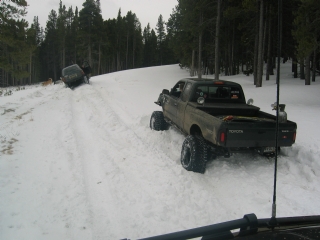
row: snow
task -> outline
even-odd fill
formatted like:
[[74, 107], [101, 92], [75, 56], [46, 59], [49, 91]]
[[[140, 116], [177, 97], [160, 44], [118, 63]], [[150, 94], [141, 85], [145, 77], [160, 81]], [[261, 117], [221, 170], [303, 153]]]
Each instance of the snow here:
[[[274, 168], [274, 160], [253, 154], [236, 154], [228, 158], [219, 157], [208, 164], [206, 174], [201, 174], [185, 171], [180, 164], [181, 147], [185, 136], [173, 128], [162, 132], [152, 131], [149, 127], [151, 112], [162, 109], [154, 103], [162, 89], [170, 89], [179, 80], [190, 75], [177, 65], [170, 65], [124, 71], [93, 77], [90, 85], [82, 85], [72, 91], [61, 84], [51, 85], [44, 87], [40, 85], [28, 86], [26, 90], [14, 91], [12, 95], [0, 98], [0, 239], [78, 239], [138, 239], [241, 218], [246, 214], [255, 213], [258, 218], [271, 218]], [[305, 86], [303, 80], [291, 78], [291, 64], [282, 65], [280, 103], [286, 104], [288, 119], [298, 124], [296, 144], [284, 150], [278, 161], [277, 196], [277, 217], [320, 214], [320, 166], [319, 162], [320, 130], [318, 122], [320, 118], [320, 77], [310, 86]], [[270, 105], [276, 101], [275, 75], [268, 81], [263, 80], [263, 88], [256, 88], [253, 84], [252, 76], [238, 75], [234, 76], [221, 76], [221, 79], [236, 81], [243, 86], [247, 99], [252, 98], [263, 111], [275, 114]]]

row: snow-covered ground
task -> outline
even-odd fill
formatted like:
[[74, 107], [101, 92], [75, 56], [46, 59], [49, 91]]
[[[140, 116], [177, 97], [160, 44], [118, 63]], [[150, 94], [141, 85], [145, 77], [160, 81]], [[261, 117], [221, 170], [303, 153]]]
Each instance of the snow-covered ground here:
[[[161, 108], [153, 103], [164, 88], [169, 89], [180, 79], [190, 75], [177, 65], [123, 71], [91, 78], [91, 85], [83, 85], [72, 91], [61, 84], [46, 86], [34, 86], [22, 91], [16, 91], [10, 96], [0, 98], [0, 239], [10, 240], [59, 239], [96, 240], [101, 239], [142, 238], [242, 218], [244, 214], [255, 213], [258, 218], [271, 218], [274, 161], [255, 154], [235, 154], [230, 159], [221, 157], [208, 163], [205, 175], [185, 171], [180, 164], [180, 153], [184, 135], [172, 128], [163, 132], [152, 131], [149, 127], [149, 120], [152, 112]], [[296, 144], [291, 148], [285, 149], [279, 158], [277, 189], [277, 216], [320, 215], [320, 126], [320, 79], [306, 87], [303, 80], [291, 78], [291, 64], [285, 64], [282, 70], [280, 103], [286, 104], [288, 119], [296, 122], [298, 127]], [[274, 114], [269, 106], [276, 101], [275, 75], [270, 81], [263, 80], [263, 88], [254, 88], [252, 76], [239, 75], [220, 78], [238, 82], [243, 86], [247, 99], [253, 98], [261, 110]]]

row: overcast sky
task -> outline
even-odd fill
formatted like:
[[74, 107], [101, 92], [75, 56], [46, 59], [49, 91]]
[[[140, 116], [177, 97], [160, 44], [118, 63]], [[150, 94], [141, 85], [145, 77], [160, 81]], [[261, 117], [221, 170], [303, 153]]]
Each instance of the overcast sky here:
[[[100, 0], [101, 6], [102, 16], [104, 20], [116, 18], [119, 10], [121, 7], [121, 15], [125, 16], [129, 10], [136, 14], [141, 24], [142, 30], [150, 23], [151, 28], [155, 29], [159, 17], [161, 13], [165, 22], [167, 22], [168, 18], [169, 18], [173, 8], [178, 4], [177, 0]], [[33, 21], [34, 16], [38, 16], [40, 25], [45, 29], [49, 14], [52, 9], [58, 12], [60, 0], [27, 0], [28, 4], [26, 20], [28, 21], [30, 26]], [[62, 0], [62, 4], [66, 6], [67, 10], [71, 5], [74, 11], [77, 5], [79, 12], [82, 8], [82, 4], [86, 1], [84, 0]]]

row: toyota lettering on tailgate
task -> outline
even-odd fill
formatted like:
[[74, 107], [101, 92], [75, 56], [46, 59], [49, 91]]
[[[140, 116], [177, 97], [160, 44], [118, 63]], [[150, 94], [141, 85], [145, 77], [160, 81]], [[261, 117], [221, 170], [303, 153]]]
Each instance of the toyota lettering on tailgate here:
[[242, 133], [243, 133], [243, 130], [229, 130], [229, 133], [239, 133], [237, 134]]

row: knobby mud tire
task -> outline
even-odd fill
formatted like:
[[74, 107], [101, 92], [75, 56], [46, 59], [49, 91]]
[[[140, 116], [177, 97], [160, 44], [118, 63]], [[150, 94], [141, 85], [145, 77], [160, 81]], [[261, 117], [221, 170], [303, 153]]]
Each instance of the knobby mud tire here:
[[182, 147], [181, 154], [181, 163], [182, 165], [186, 170], [200, 173], [204, 173], [206, 169], [207, 155], [207, 145], [205, 141], [202, 136], [198, 136], [190, 135], [184, 140]]
[[169, 125], [168, 124], [165, 120], [163, 114], [163, 112], [159, 111], [154, 111], [151, 116], [150, 121], [150, 128], [154, 130], [159, 131], [168, 130]]

